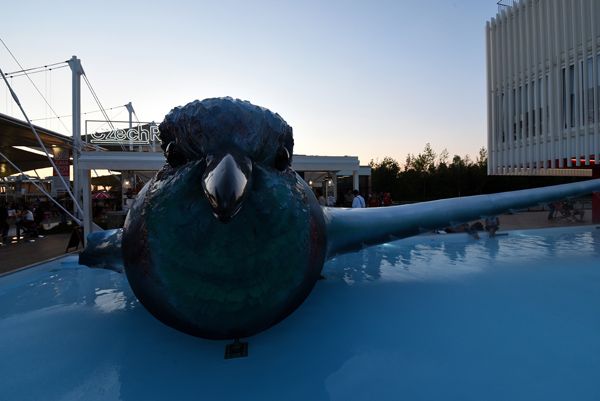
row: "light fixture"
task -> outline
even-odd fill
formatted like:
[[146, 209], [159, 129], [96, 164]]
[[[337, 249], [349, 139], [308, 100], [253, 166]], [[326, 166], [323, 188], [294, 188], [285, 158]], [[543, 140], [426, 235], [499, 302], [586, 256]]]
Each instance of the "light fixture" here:
[[51, 154], [49, 154], [47, 155], [44, 151], [29, 147], [25, 146], [12, 146], [13, 148], [28, 152], [33, 153], [39, 155], [46, 156], [50, 156], [51, 158], [55, 157]]

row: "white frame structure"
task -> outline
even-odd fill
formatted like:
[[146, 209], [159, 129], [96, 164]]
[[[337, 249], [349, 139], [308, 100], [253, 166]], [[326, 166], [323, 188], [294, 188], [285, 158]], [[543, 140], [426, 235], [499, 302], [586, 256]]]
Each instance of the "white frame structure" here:
[[592, 175], [591, 168], [600, 166], [600, 2], [596, 0], [521, 0], [502, 10], [486, 24], [488, 141], [488, 175]]

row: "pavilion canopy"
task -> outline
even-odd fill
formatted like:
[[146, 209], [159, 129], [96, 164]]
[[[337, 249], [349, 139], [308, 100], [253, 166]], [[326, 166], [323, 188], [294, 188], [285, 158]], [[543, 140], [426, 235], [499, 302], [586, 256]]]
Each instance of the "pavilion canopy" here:
[[[46, 156], [41, 155], [15, 148], [15, 146], [23, 146], [42, 151], [37, 139], [26, 122], [4, 114], [0, 114], [0, 150], [8, 159], [22, 170], [26, 171], [48, 167], [52, 167]], [[41, 127], [35, 126], [37, 132], [48, 151], [51, 151], [52, 145], [71, 149], [73, 142], [72, 138], [49, 130]], [[0, 156], [0, 177], [4, 177], [10, 175], [18, 173], [5, 159]]]

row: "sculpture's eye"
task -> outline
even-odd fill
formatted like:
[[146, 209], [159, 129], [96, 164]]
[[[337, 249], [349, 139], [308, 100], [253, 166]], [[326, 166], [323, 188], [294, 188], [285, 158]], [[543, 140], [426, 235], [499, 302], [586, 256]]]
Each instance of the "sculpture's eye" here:
[[275, 168], [276, 168], [281, 171], [285, 170], [289, 165], [290, 160], [290, 156], [288, 151], [286, 147], [282, 145], [278, 148], [277, 153], [275, 159]]
[[176, 142], [170, 142], [167, 146], [165, 153], [166, 158], [168, 163], [173, 167], [177, 167], [186, 163], [186, 158], [178, 148]]

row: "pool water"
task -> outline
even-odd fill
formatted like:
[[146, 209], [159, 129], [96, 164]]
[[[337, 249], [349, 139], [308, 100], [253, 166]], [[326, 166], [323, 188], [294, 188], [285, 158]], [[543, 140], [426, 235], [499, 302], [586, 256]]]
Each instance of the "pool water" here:
[[76, 256], [69, 256], [0, 278], [0, 399], [5, 400], [249, 400], [600, 400], [600, 229], [592, 226], [553, 229], [512, 231], [496, 237], [475, 239], [465, 234], [423, 235], [336, 257], [324, 266], [325, 280], [319, 281], [311, 295], [295, 313], [274, 327], [249, 339], [249, 357], [227, 360], [223, 358], [226, 342], [194, 338], [171, 329], [150, 316], [133, 295], [124, 276], [111, 271], [91, 269], [78, 265]]

